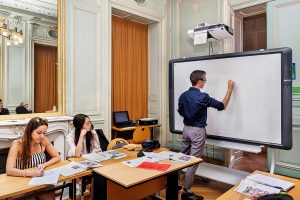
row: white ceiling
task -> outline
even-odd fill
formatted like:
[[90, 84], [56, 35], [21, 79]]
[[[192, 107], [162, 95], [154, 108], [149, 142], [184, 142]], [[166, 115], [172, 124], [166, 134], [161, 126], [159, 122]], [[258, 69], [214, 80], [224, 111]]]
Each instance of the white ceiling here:
[[26, 11], [44, 15], [52, 17], [57, 17], [57, 0], [0, 0], [0, 5], [10, 7], [17, 9], [24, 10]]

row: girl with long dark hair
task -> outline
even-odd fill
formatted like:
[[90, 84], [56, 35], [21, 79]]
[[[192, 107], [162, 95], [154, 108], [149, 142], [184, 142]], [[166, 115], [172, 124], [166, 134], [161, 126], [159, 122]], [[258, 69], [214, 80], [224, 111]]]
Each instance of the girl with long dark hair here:
[[93, 126], [88, 116], [83, 114], [78, 114], [74, 116], [73, 120], [73, 124], [75, 128], [75, 131], [67, 135], [67, 143], [68, 151], [67, 155], [68, 157], [72, 157], [74, 156], [79, 157], [83, 154], [102, 151], [100, 147], [99, 139], [95, 130], [93, 130]]
[[[34, 177], [39, 176], [43, 176], [45, 168], [56, 163], [60, 161], [60, 157], [57, 151], [45, 135], [48, 127], [48, 123], [46, 119], [43, 119], [39, 117], [33, 117], [28, 123], [23, 134], [22, 138], [14, 140], [11, 145], [8, 155], [6, 166], [6, 174], [9, 176]], [[46, 199], [55, 199], [54, 192], [50, 192], [39, 196], [38, 198], [43, 200]], [[51, 160], [46, 161], [45, 151], [51, 156]], [[35, 168], [32, 170], [28, 170], [28, 168]]]

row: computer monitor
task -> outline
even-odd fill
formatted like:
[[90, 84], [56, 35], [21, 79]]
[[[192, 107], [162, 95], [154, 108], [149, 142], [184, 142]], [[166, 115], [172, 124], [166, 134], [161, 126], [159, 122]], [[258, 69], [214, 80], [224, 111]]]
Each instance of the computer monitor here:
[[130, 123], [129, 114], [128, 116], [128, 111], [116, 111], [118, 112], [113, 112], [113, 117], [114, 125], [118, 126], [119, 125], [125, 125]]

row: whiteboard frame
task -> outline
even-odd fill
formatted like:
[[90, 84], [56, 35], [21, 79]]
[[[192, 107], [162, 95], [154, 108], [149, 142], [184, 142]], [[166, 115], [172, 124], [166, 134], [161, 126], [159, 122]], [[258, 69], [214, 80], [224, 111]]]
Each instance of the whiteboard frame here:
[[182, 134], [182, 130], [175, 130], [175, 112], [174, 106], [177, 106], [178, 102], [174, 102], [174, 69], [175, 63], [196, 61], [203, 60], [218, 59], [238, 57], [249, 56], [261, 55], [268, 54], [281, 54], [281, 143], [263, 142], [262, 141], [250, 140], [212, 135], [208, 134], [208, 138], [213, 139], [219, 140], [223, 140], [233, 142], [245, 143], [259, 145], [263, 145], [274, 148], [283, 149], [287, 150], [292, 148], [292, 49], [285, 47], [287, 48], [281, 48], [271, 49], [259, 51], [253, 51], [234, 53], [214, 55], [209, 56], [191, 57], [177, 59], [173, 59], [169, 61], [169, 110], [170, 118], [169, 116], [170, 131], [175, 134]]

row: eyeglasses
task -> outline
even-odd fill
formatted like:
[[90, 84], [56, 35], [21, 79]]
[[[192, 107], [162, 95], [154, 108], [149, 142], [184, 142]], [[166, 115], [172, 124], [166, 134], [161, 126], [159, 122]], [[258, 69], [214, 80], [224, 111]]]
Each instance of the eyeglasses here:
[[205, 78], [200, 79], [201, 81], [206, 82], [208, 80]]

